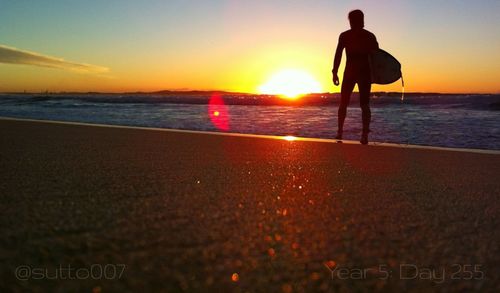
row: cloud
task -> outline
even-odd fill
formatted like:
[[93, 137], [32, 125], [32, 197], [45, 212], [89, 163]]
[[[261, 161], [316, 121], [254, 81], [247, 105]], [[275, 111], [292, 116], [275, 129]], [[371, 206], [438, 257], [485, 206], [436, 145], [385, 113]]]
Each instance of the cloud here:
[[82, 63], [67, 61], [61, 58], [44, 55], [34, 52], [27, 51], [3, 45], [0, 44], [0, 63], [28, 65], [61, 69], [85, 73], [100, 73], [107, 72], [109, 69], [105, 67]]

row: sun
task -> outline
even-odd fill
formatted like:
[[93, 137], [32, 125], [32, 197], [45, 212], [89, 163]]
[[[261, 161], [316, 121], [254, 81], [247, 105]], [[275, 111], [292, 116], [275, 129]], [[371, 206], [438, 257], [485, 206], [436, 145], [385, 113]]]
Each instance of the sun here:
[[312, 75], [305, 71], [293, 69], [285, 69], [287, 70], [282, 70], [272, 75], [267, 82], [260, 86], [258, 89], [261, 94], [279, 95], [289, 99], [296, 99], [305, 94], [321, 92], [321, 88], [320, 84]]

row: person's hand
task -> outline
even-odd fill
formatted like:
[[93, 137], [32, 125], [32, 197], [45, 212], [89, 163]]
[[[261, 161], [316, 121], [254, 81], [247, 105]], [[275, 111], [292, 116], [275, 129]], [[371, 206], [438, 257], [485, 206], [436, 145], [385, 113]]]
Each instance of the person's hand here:
[[333, 79], [332, 79], [335, 86], [338, 86], [339, 84], [339, 79], [337, 74], [335, 73], [333, 73]]

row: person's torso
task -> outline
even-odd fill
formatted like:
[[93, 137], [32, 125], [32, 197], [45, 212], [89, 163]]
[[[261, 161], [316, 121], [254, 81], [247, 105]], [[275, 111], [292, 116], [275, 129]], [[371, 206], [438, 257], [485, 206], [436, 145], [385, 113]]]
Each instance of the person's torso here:
[[347, 57], [346, 68], [346, 73], [350, 75], [369, 74], [369, 55], [372, 50], [376, 47], [376, 40], [374, 35], [368, 31], [363, 29], [355, 30], [351, 29], [343, 33], [342, 35]]

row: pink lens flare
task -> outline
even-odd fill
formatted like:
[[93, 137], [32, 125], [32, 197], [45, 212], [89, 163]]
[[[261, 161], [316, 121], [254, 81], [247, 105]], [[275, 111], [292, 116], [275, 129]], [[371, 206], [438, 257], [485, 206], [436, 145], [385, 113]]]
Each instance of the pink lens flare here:
[[227, 107], [224, 102], [220, 94], [213, 94], [209, 101], [208, 108], [208, 112], [210, 119], [212, 123], [218, 130], [227, 131], [230, 129], [229, 124], [229, 113]]

